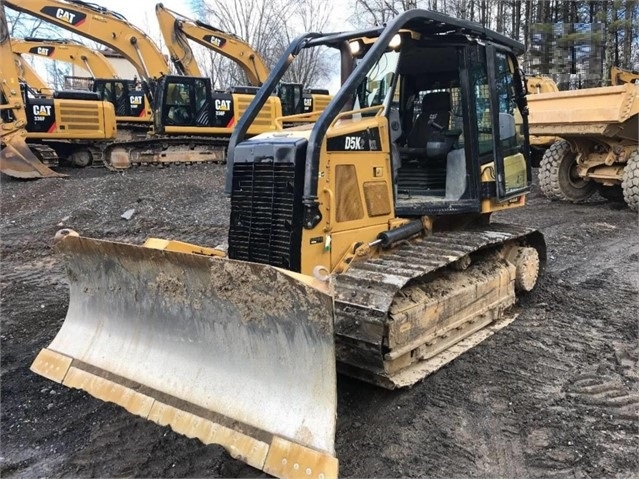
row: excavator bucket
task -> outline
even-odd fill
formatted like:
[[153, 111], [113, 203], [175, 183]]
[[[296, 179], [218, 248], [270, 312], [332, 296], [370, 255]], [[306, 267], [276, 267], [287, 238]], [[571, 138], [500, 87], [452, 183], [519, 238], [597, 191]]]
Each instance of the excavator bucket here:
[[264, 265], [78, 237], [68, 236], [55, 246], [64, 257], [70, 285], [70, 302], [65, 322], [53, 342], [39, 353], [31, 368], [34, 372], [70, 387], [83, 389], [99, 399], [119, 404], [129, 411], [206, 443], [221, 444], [234, 457], [277, 477], [329, 478], [338, 476], [334, 444], [336, 413], [336, 375], [333, 330], [333, 308], [331, 296], [292, 273]]
[[38, 160], [33, 154], [26, 143], [22, 141], [13, 141], [6, 144], [0, 152], [0, 172], [13, 177], [26, 179], [37, 178], [66, 177], [67, 175], [58, 173], [52, 170]]

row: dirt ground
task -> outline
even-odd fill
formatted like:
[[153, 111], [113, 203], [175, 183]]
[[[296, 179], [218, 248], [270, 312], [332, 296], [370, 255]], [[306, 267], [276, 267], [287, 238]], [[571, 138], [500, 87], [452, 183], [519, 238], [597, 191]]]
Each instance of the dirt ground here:
[[[497, 216], [500, 220], [537, 227], [546, 235], [550, 262], [538, 288], [519, 302], [516, 322], [409, 390], [389, 392], [340, 376], [336, 447], [342, 477], [545, 477], [639, 477], [638, 432], [639, 392], [638, 376], [639, 239], [637, 215], [620, 205], [595, 197], [587, 204], [550, 203], [535, 190], [526, 209]], [[5, 477], [260, 477], [265, 475], [231, 458], [221, 447], [204, 445], [93, 398], [84, 392], [67, 389], [30, 372], [28, 368], [38, 351], [50, 342], [64, 319], [69, 298], [61, 266], [51, 251], [52, 237], [62, 224], [88, 236], [139, 243], [149, 236], [173, 238], [214, 246], [226, 240], [229, 202], [222, 194], [224, 166], [145, 168], [119, 175], [98, 169], [72, 170], [70, 179], [25, 182], [1, 179], [1, 429], [0, 476]], [[131, 207], [136, 211], [129, 222], [119, 216]]]

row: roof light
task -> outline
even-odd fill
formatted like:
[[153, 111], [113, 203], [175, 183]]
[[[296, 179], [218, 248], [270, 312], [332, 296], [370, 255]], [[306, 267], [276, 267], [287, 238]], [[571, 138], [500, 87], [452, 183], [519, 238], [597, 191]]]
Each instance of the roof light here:
[[393, 49], [397, 49], [401, 44], [401, 40], [402, 42], [401, 36], [398, 34], [397, 34], [393, 36], [393, 37], [390, 41], [388, 46]]

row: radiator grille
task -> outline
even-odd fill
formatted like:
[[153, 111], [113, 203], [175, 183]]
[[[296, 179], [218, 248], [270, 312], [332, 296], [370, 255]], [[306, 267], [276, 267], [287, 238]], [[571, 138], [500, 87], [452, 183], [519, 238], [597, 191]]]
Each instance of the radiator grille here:
[[255, 163], [235, 163], [233, 169], [233, 189], [231, 197], [231, 221], [229, 233], [229, 257], [236, 259], [272, 265], [299, 272], [300, 267], [299, 255], [301, 232], [300, 210], [299, 185], [296, 185], [296, 168], [294, 163], [272, 161]]

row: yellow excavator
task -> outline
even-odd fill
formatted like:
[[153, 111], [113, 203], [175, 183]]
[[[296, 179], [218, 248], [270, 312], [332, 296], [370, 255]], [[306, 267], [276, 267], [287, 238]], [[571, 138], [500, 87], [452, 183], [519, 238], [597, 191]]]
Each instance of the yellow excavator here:
[[4, 58], [0, 63], [0, 146], [0, 172], [13, 177], [22, 178], [47, 178], [64, 176], [52, 170], [37, 158], [26, 143], [26, 129], [28, 121], [19, 80], [19, 74], [16, 63], [3, 60], [13, 57], [4, 9], [0, 4], [0, 57]]
[[[192, 163], [214, 161], [224, 161], [230, 137], [235, 125], [251, 101], [254, 93], [241, 90], [221, 93], [213, 91], [210, 78], [191, 77], [170, 75], [167, 61], [159, 49], [146, 34], [126, 20], [122, 15], [97, 5], [76, 0], [3, 0], [10, 8], [32, 15], [110, 47], [122, 55], [136, 67], [145, 92], [153, 110], [153, 131], [148, 138], [135, 137], [114, 142], [103, 150], [103, 158], [106, 165], [112, 169], [122, 169], [141, 164]], [[249, 131], [250, 135], [276, 130], [276, 119], [282, 116], [280, 101], [276, 96], [267, 102]]]
[[[140, 246], [83, 237], [68, 229], [58, 232], [56, 248], [65, 260], [70, 286], [70, 303], [65, 322], [52, 343], [37, 355], [31, 370], [69, 387], [81, 389], [185, 435], [224, 446], [232, 456], [280, 478], [335, 478], [339, 473], [334, 447], [336, 411], [336, 371], [391, 389], [413, 385], [513, 321], [516, 296], [534, 288], [547, 255], [542, 234], [530, 228], [490, 222], [491, 213], [523, 207], [531, 187], [527, 125], [526, 88], [516, 61], [524, 45], [473, 23], [422, 10], [408, 10], [384, 26], [351, 33], [308, 33], [297, 38], [286, 50], [238, 123], [229, 146], [226, 183], [231, 202], [228, 248], [220, 249], [155, 238]], [[343, 85], [323, 112], [283, 117], [281, 130], [247, 138], [247, 131], [301, 49], [323, 47], [340, 51]]]
[[[33, 178], [63, 176], [52, 172], [49, 167], [57, 166], [60, 158], [76, 166], [85, 166], [90, 163], [95, 149], [99, 149], [101, 144], [116, 137], [115, 116], [113, 106], [107, 102], [100, 101], [96, 94], [85, 92], [53, 92], [52, 97], [45, 97], [29, 89], [25, 84], [20, 82], [20, 73], [17, 68], [9, 38], [4, 38], [4, 34], [8, 31], [4, 11], [4, 5], [0, 4], [2, 31], [2, 43], [1, 48], [2, 58], [10, 61], [0, 62], [1, 94], [0, 102], [2, 141], [2, 160], [0, 164], [0, 171], [7, 175], [22, 178]], [[19, 62], [24, 71], [29, 71], [26, 63]]]
[[[134, 79], [121, 79], [113, 66], [103, 54], [73, 40], [65, 39], [24, 38], [11, 41], [14, 53], [21, 55], [35, 55], [72, 64], [88, 71], [91, 75], [90, 82], [86, 82], [87, 78], [77, 77], [70, 78], [76, 82], [84, 80], [89, 90], [99, 93], [101, 98], [113, 104], [116, 111], [116, 121], [118, 125], [118, 139], [129, 139], [133, 137], [144, 137], [152, 124], [152, 111], [141, 85]], [[37, 88], [32, 85], [29, 79], [25, 79], [32, 88]]]
[[[161, 3], [156, 5], [156, 14], [162, 35], [169, 51], [173, 63], [180, 74], [192, 76], [202, 76], [189, 43], [190, 40], [230, 59], [242, 68], [250, 85], [256, 87], [261, 86], [269, 74], [269, 70], [264, 59], [245, 41], [234, 35], [197, 20], [191, 19], [167, 8]], [[281, 82], [276, 92], [282, 104], [282, 111], [285, 116], [323, 110], [332, 99], [327, 90], [304, 88], [302, 84], [287, 82]]]

